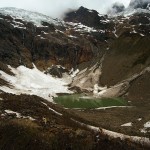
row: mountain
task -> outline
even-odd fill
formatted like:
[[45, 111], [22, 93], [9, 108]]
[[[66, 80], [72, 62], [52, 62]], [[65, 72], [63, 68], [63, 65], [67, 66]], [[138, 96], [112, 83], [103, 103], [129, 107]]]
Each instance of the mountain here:
[[[94, 10], [90, 10], [82, 6], [78, 9], [66, 13], [63, 20], [56, 19], [37, 13], [15, 8], [0, 8], [0, 109], [0, 136], [0, 149], [10, 149], [10, 147], [16, 149], [61, 149], [94, 149], [120, 149], [149, 149], [150, 143], [149, 136], [150, 102], [150, 49], [149, 45], [150, 37], [150, 14], [148, 9], [147, 11], [148, 1], [143, 4], [138, 3], [142, 9], [136, 9], [135, 4], [137, 1], [131, 1], [130, 6], [134, 7], [137, 11], [133, 10], [123, 10], [115, 15], [103, 15]], [[54, 101], [55, 97], [68, 96], [72, 95], [74, 93], [75, 98], [72, 98], [76, 109], [67, 108]], [[82, 99], [86, 101], [86, 106], [93, 105], [86, 109], [78, 108], [78, 102]], [[121, 105], [116, 104], [112, 104], [114, 98], [117, 102], [121, 100]], [[101, 109], [96, 107], [99, 102], [104, 103]], [[94, 99], [94, 104], [88, 104], [89, 99]], [[69, 97], [66, 102], [69, 107]], [[122, 105], [125, 100], [126, 105]], [[111, 103], [107, 106], [105, 103]], [[74, 101], [77, 97], [78, 101]]]
[[67, 13], [66, 14], [65, 18], [64, 16], [64, 21], [68, 22], [81, 23], [87, 26], [96, 28], [101, 29], [105, 29], [107, 26], [107, 16], [103, 16], [98, 13], [98, 12], [94, 10], [90, 10], [81, 6], [78, 10]]

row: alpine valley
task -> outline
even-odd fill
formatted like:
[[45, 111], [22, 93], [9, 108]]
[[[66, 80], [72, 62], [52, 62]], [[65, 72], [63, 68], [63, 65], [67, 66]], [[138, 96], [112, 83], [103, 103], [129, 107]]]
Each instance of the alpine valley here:
[[103, 15], [94, 10], [90, 10], [81, 6], [79, 9], [67, 12], [62, 20], [53, 18], [36, 12], [32, 12], [16, 8], [0, 8], [0, 150], [146, 150], [150, 148], [150, 4], [149, 0], [144, 2], [140, 0], [131, 0], [128, 8], [124, 8], [123, 6], [116, 3], [109, 11], [107, 15]]

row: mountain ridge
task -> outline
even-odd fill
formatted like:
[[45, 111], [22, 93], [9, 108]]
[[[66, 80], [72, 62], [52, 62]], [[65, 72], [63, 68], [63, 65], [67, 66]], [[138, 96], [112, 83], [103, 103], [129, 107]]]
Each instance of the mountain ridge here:
[[[22, 9], [22, 13], [15, 16], [15, 8], [7, 8], [5, 14], [0, 9], [0, 107], [2, 108], [0, 112], [2, 120], [0, 128], [4, 140], [8, 136], [3, 131], [6, 127], [13, 128], [13, 131], [18, 138], [18, 131], [16, 127], [21, 131], [21, 140], [23, 137], [23, 133], [28, 132], [27, 137], [33, 136], [47, 149], [53, 148], [58, 149], [57, 141], [64, 136], [64, 142], [62, 138], [61, 144], [66, 149], [73, 149], [79, 142], [78, 137], [82, 139], [79, 149], [85, 149], [82, 145], [87, 144], [92, 149], [97, 149], [101, 148], [110, 149], [119, 148], [130, 149], [137, 148], [141, 149], [146, 146], [126, 140], [114, 139], [109, 136], [102, 133], [96, 132], [83, 127], [83, 124], [88, 124], [109, 129], [113, 131], [120, 132], [125, 134], [149, 137], [149, 128], [142, 128], [144, 123], [149, 121], [149, 115], [150, 84], [149, 80], [150, 74], [150, 50], [149, 46], [150, 36], [150, 14], [148, 10], [128, 15], [117, 15], [112, 17], [100, 15], [95, 11], [82, 7], [66, 14], [64, 21], [54, 20], [48, 17], [33, 13], [29, 18], [25, 18], [31, 13]], [[65, 86], [63, 90], [72, 90], [72, 92], [90, 94], [94, 97], [105, 98], [112, 98], [117, 97], [126, 99], [129, 105], [124, 108], [113, 108], [101, 110], [91, 109], [83, 110], [79, 110], [64, 109], [63, 107], [45, 100], [43, 98], [53, 100], [53, 96], [65, 94], [54, 89], [54, 93], [48, 92], [48, 88], [52, 90], [53, 84], [57, 88], [63, 88], [55, 82], [49, 82], [53, 80], [58, 81], [65, 81]], [[133, 127], [129, 128], [124, 128], [120, 125], [132, 120]], [[50, 138], [53, 142], [44, 146], [45, 142], [50, 142]], [[44, 145], [40, 139], [44, 136]], [[3, 141], [1, 141], [2, 148], [4, 149]], [[18, 114], [23, 116], [17, 119]], [[25, 85], [27, 81], [32, 84]], [[48, 124], [46, 121], [44, 118], [48, 118]], [[141, 122], [136, 119], [142, 118]], [[17, 14], [20, 9], [16, 9]], [[33, 80], [37, 77], [38, 81]], [[38, 136], [34, 133], [39, 132]], [[46, 80], [49, 85], [46, 86]], [[12, 132], [10, 129], [8, 135]], [[34, 139], [30, 138], [33, 143]], [[29, 120], [33, 118], [37, 120]], [[35, 95], [38, 91], [38, 96]], [[30, 124], [33, 129], [30, 129]], [[55, 137], [55, 131], [57, 134]]]

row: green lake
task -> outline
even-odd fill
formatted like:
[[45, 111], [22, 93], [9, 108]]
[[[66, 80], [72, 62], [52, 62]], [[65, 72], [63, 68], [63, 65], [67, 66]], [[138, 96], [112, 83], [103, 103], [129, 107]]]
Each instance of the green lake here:
[[86, 96], [83, 94], [73, 94], [71, 95], [67, 95], [59, 96], [54, 98], [54, 102], [63, 106], [66, 108], [75, 108], [88, 109], [92, 109], [102, 107], [120, 106], [127, 106], [127, 101], [121, 98], [97, 98], [90, 96]]

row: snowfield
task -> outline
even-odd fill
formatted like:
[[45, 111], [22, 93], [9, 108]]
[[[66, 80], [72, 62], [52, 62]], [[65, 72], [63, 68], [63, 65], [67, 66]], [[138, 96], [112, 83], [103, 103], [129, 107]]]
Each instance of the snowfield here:
[[4, 15], [9, 15], [14, 19], [20, 19], [24, 21], [31, 22], [38, 27], [42, 27], [42, 25], [43, 27], [42, 22], [47, 22], [51, 24], [60, 25], [64, 24], [63, 23], [63, 21], [59, 21], [58, 19], [54, 19], [50, 17], [37, 12], [33, 12], [22, 9], [15, 8], [11, 7], [6, 7], [4, 8], [0, 8], [0, 13]]
[[0, 70], [0, 77], [9, 83], [10, 83], [10, 87], [5, 86], [1, 86], [0, 89], [1, 90], [7, 93], [10, 93], [18, 95], [22, 94], [35, 95], [36, 95], [45, 99], [52, 102], [53, 100], [53, 96], [56, 96], [56, 93], [72, 93], [72, 92], [68, 90], [67, 81], [63, 80], [65, 79], [60, 79], [52, 77], [51, 75], [47, 75], [42, 72], [35, 67], [35, 65], [33, 69], [26, 68], [25, 66], [20, 66], [17, 68], [16, 69], [9, 66], [9, 67], [11, 70], [15, 75], [16, 76], [11, 76]]

